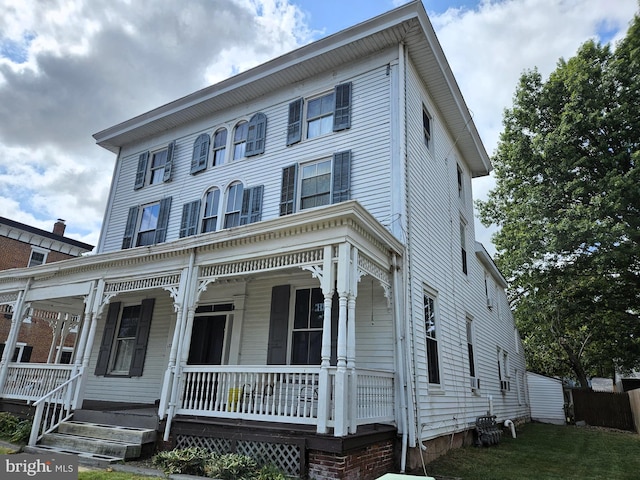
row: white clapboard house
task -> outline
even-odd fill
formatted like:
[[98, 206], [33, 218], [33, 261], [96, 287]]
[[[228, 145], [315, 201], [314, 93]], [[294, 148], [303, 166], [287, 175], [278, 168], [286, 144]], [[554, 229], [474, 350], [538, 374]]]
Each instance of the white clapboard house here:
[[[435, 456], [453, 444], [468, 441], [477, 416], [492, 412], [500, 420], [528, 417], [524, 355], [504, 291], [506, 283], [483, 247], [475, 241], [471, 179], [490, 173], [490, 160], [422, 4], [417, 0], [95, 134], [96, 143], [117, 156], [97, 254], [52, 264], [0, 272], [0, 301], [6, 321], [12, 322], [0, 368], [0, 395], [4, 404], [29, 401], [37, 416], [31, 443], [46, 445], [62, 420], [135, 425], [133, 419], [150, 421], [164, 447], [198, 446], [274, 457], [286, 471], [315, 478], [371, 478], [390, 470], [409, 470], [421, 464], [420, 455]], [[36, 317], [77, 324], [77, 339], [71, 365], [11, 363], [8, 355], [24, 320]]]

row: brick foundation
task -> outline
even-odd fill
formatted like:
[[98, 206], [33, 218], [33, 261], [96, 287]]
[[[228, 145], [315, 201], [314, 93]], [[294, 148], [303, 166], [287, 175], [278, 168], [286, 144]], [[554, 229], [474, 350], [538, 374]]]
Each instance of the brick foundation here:
[[332, 479], [349, 480], [373, 480], [394, 469], [394, 440], [386, 440], [346, 453], [332, 453], [313, 450], [308, 450], [308, 478], [312, 480], [328, 480]]

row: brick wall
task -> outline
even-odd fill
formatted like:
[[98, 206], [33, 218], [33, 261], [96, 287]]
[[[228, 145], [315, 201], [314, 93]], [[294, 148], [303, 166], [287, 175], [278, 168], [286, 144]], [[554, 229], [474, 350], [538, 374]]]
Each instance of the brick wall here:
[[312, 450], [308, 450], [308, 467], [309, 479], [316, 480], [330, 480], [334, 479], [349, 480], [372, 480], [394, 470], [394, 440], [390, 439], [363, 448], [340, 454]]
[[[20, 268], [27, 267], [30, 259], [32, 249], [30, 244], [9, 238], [0, 236], [0, 270], [15, 268]], [[46, 258], [46, 264], [75, 257], [70, 255], [54, 251], [49, 251]]]

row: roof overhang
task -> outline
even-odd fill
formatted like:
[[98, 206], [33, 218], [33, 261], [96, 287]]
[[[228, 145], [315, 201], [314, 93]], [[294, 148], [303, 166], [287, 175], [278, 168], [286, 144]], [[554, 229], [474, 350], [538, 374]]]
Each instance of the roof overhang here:
[[424, 80], [432, 97], [460, 151], [470, 168], [474, 177], [486, 175], [491, 171], [490, 161], [463, 97], [421, 1], [415, 1], [297, 49], [246, 71], [143, 114], [94, 134], [94, 138], [99, 145], [117, 154], [121, 147], [205, 117], [239, 104], [244, 103], [348, 63], [357, 61], [378, 51], [403, 43], [419, 74]]
[[484, 247], [480, 242], [475, 242], [475, 252], [477, 257], [487, 270], [493, 276], [496, 281], [502, 288], [508, 288], [508, 283], [495, 264], [493, 260]]

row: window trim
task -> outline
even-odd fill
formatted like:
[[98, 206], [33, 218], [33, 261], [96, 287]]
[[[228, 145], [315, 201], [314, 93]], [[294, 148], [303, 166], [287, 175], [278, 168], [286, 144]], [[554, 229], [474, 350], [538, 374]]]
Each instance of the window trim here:
[[106, 318], [94, 374], [98, 376], [129, 377], [139, 377], [143, 375], [144, 366], [149, 338], [151, 323], [153, 317], [155, 298], [149, 298], [141, 301], [140, 306], [140, 312], [129, 370], [126, 374], [122, 373], [113, 373], [111, 370], [114, 360], [117, 330], [119, 327], [123, 309], [126, 306], [132, 306], [138, 304], [128, 304], [123, 306], [122, 302], [114, 302], [110, 303]]
[[[199, 233], [207, 233], [217, 231], [219, 230], [219, 226], [221, 215], [221, 208], [222, 204], [221, 199], [223, 196], [220, 188], [214, 186], [210, 188], [205, 192], [203, 204], [202, 214], [198, 220], [200, 226]], [[211, 215], [207, 216], [208, 200], [209, 194], [212, 194], [215, 198], [215, 193], [217, 193], [217, 199], [215, 199], [215, 215]], [[205, 230], [205, 221], [213, 219], [215, 216], [215, 224], [213, 229]]]
[[[223, 217], [222, 229], [234, 228], [235, 227], [240, 226], [240, 221], [244, 192], [244, 186], [242, 182], [238, 181], [235, 181], [230, 183], [225, 192], [224, 202]], [[228, 219], [232, 215], [237, 216], [237, 223], [234, 219], [233, 225], [228, 225]], [[230, 199], [232, 199], [231, 192], [234, 188], [233, 197], [234, 206], [233, 206], [234, 210], [229, 210], [230, 206]], [[241, 194], [239, 195], [236, 190], [238, 187], [242, 188]]]
[[[239, 120], [235, 125], [233, 129], [233, 134], [231, 140], [231, 156], [230, 161], [235, 161], [240, 160], [247, 157], [246, 153], [247, 139], [248, 130], [249, 122], [245, 120]], [[242, 156], [236, 156], [236, 148], [241, 145], [245, 145], [242, 148]], [[243, 127], [244, 131], [239, 139], [236, 138], [237, 132], [239, 127]]]
[[[32, 245], [27, 267], [32, 267], [46, 264], [47, 259], [49, 250], [39, 247]], [[32, 263], [33, 261], [34, 254], [42, 255], [43, 257], [41, 262], [37, 263]]]
[[153, 177], [152, 164], [153, 155], [161, 152], [165, 150], [167, 151], [167, 155], [164, 166], [164, 170], [161, 181], [153, 183], [153, 185], [170, 182], [172, 180], [173, 170], [173, 162], [176, 145], [176, 141], [174, 140], [165, 146], [156, 148], [151, 151], [146, 151], [140, 154], [138, 158], [138, 163], [134, 183], [134, 190], [138, 190], [146, 186], [152, 185], [151, 181]]
[[[423, 305], [425, 333], [425, 344], [427, 379], [429, 386], [440, 388], [442, 387], [442, 374], [440, 366], [441, 364], [439, 343], [440, 331], [438, 308], [437, 295], [425, 288], [423, 291]], [[428, 335], [429, 329], [429, 320], [427, 317], [427, 298], [431, 301], [430, 312], [433, 326], [434, 336]], [[435, 352], [429, 352], [430, 348], [435, 348]], [[435, 366], [431, 363], [430, 358], [435, 361]], [[429, 341], [431, 338], [431, 344]]]
[[429, 111], [424, 103], [422, 103], [422, 123], [423, 141], [425, 146], [430, 153], [433, 147], [433, 117]]
[[[228, 128], [224, 127], [219, 127], [214, 131], [212, 141], [212, 167], [223, 165], [226, 163], [227, 149], [227, 144], [229, 136], [228, 133]], [[224, 139], [221, 145], [216, 145], [216, 141], [218, 134], [222, 134], [224, 131]], [[216, 162], [219, 151], [222, 156], [222, 161], [219, 163]]]

